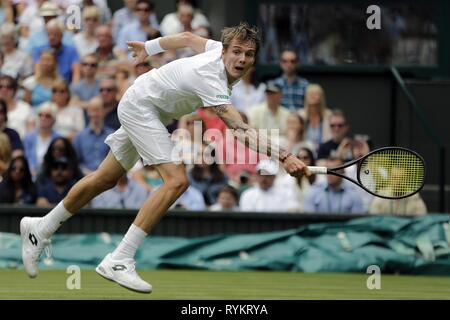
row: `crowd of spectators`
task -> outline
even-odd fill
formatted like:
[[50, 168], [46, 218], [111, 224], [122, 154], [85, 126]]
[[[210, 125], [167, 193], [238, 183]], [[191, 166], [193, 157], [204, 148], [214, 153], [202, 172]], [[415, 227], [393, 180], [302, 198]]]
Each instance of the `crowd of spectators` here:
[[[120, 98], [138, 76], [173, 60], [193, 55], [191, 50], [166, 51], [135, 65], [127, 49], [126, 40], [144, 41], [184, 31], [192, 32], [204, 37], [211, 37], [209, 19], [189, 1], [176, 0], [177, 11], [165, 15], [159, 24], [154, 4], [147, 0], [124, 0], [124, 7], [112, 14], [104, 0], [68, 0], [50, 1], [36, 0], [32, 1], [3, 1], [0, 7], [0, 171], [2, 175], [0, 185], [0, 203], [35, 205], [43, 207], [56, 205], [77, 181], [97, 168], [109, 151], [104, 139], [121, 126], [116, 112]], [[169, 125], [176, 147], [186, 165], [191, 186], [172, 207], [194, 210], [260, 211], [302, 213], [364, 213], [425, 214], [427, 209], [419, 195], [398, 201], [376, 199], [347, 181], [335, 176], [290, 177], [272, 159], [251, 150], [227, 134], [225, 124], [209, 108], [200, 108], [196, 113], [187, 115]], [[296, 52], [286, 49], [280, 53], [281, 76], [256, 85], [254, 68], [234, 86], [231, 98], [245, 121], [255, 128], [277, 131], [276, 141], [308, 165], [336, 166], [368, 153], [374, 147], [367, 136], [349, 136], [350, 125], [343, 111], [328, 107], [324, 88], [320, 84], [312, 83], [298, 75], [300, 62]], [[94, 199], [89, 205], [93, 208], [138, 208], [163, 182], [155, 168], [143, 166], [139, 161], [132, 170], [121, 178], [115, 187]], [[68, 28], [64, 9], [71, 4], [77, 4], [81, 9], [81, 28]], [[346, 174], [355, 176], [355, 170], [349, 169]]]

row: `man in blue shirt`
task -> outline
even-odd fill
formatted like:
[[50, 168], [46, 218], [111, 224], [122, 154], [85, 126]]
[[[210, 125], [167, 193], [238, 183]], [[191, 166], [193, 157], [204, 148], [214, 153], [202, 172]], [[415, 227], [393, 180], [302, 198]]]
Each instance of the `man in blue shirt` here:
[[[349, 183], [343, 181], [342, 177], [331, 175], [327, 175], [327, 183], [320, 183], [315, 185], [310, 189], [305, 198], [304, 208], [305, 212], [312, 213], [352, 213], [361, 214], [365, 212], [362, 200], [358, 192], [356, 192], [355, 187]], [[327, 158], [327, 167], [336, 167], [343, 164], [343, 160], [333, 157]], [[339, 173], [343, 174], [343, 169]]]
[[113, 128], [105, 127], [104, 123], [105, 113], [102, 100], [98, 97], [95, 97], [90, 100], [87, 111], [89, 119], [89, 126], [75, 136], [73, 143], [75, 149], [77, 153], [82, 172], [85, 174], [95, 171], [106, 156], [110, 148], [104, 142], [108, 135], [114, 132]]
[[33, 62], [36, 63], [39, 59], [41, 52], [47, 49], [52, 49], [57, 60], [58, 66], [58, 71], [61, 77], [69, 83], [76, 82], [80, 79], [80, 66], [78, 53], [75, 47], [63, 44], [62, 39], [64, 28], [58, 20], [54, 19], [48, 22], [46, 27], [47, 29], [49, 43], [38, 47], [34, 49], [32, 54]]
[[304, 107], [304, 97], [306, 88], [308, 85], [308, 80], [302, 78], [297, 75], [297, 71], [299, 63], [297, 53], [289, 49], [282, 52], [280, 62], [280, 66], [283, 71], [282, 75], [273, 81], [282, 87], [283, 96], [280, 104], [294, 112]]
[[[50, 20], [55, 19], [59, 19], [62, 23], [64, 20], [64, 16], [57, 4], [55, 4], [49, 1], [45, 1], [39, 8], [39, 16], [41, 16], [44, 22], [42, 28], [34, 29], [34, 25], [30, 31], [30, 35], [27, 42], [26, 49], [27, 53], [32, 54], [35, 48], [48, 44], [48, 34], [45, 26]], [[74, 43], [72, 33], [68, 31], [64, 31], [62, 41], [66, 45], [74, 46]], [[31, 22], [28, 21], [29, 15], [21, 15], [19, 22], [22, 26], [22, 24], [26, 25]]]
[[[118, 35], [117, 42], [117, 47], [121, 50], [124, 55], [128, 53], [128, 47], [126, 42], [131, 40], [138, 41], [145, 41], [157, 38], [161, 35], [158, 29], [154, 28], [149, 20], [153, 10], [153, 5], [147, 0], [138, 0], [135, 8], [137, 20], [134, 21], [128, 25], [123, 27]], [[131, 54], [129, 56], [131, 59]]]
[[[135, 8], [136, 4], [136, 0], [123, 0], [125, 6], [115, 12], [113, 16], [112, 22], [112, 31], [114, 39], [117, 42], [119, 34], [124, 27], [129, 25], [132, 23], [137, 21], [136, 11]], [[158, 21], [156, 15], [154, 11], [154, 6], [155, 5], [151, 4], [152, 11], [149, 17], [149, 20], [152, 27], [159, 30], [159, 26]]]

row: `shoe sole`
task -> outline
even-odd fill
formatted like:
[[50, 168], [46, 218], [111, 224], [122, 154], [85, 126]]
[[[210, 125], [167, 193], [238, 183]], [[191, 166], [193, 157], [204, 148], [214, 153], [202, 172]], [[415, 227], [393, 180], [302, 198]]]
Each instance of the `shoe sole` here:
[[141, 293], [148, 294], [152, 292], [152, 290], [148, 291], [144, 291], [133, 288], [119, 282], [114, 279], [111, 278], [105, 274], [101, 270], [99, 266], [95, 268], [95, 270], [97, 274], [98, 274], [105, 279], [112, 282], [116, 283], [125, 288], [129, 290], [137, 293]]
[[28, 218], [26, 217], [25, 217], [21, 219], [20, 224], [20, 229], [22, 244], [22, 262], [24, 266], [25, 270], [27, 274], [30, 278], [36, 278], [38, 274], [37, 271], [35, 275], [28, 273], [28, 272], [25, 267], [24, 258], [24, 254], [23, 250], [26, 239], [27, 229], [26, 229], [24, 220]]

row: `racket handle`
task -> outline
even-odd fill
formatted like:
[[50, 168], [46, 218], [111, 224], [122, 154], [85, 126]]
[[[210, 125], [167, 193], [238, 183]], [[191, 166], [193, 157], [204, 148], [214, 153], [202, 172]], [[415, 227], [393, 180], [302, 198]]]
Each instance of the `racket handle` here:
[[313, 174], [327, 174], [327, 167], [317, 166], [308, 166], [309, 171]]

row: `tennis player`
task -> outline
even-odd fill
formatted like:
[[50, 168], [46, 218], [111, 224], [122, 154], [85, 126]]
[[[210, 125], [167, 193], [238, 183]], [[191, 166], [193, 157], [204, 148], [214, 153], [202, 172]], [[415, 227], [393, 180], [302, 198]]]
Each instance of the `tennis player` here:
[[140, 278], [135, 269], [135, 253], [143, 240], [174, 202], [189, 187], [184, 165], [171, 153], [174, 146], [166, 127], [170, 122], [194, 111], [200, 106], [212, 108], [228, 127], [235, 130], [238, 139], [253, 148], [259, 144], [260, 150], [267, 150], [268, 155], [278, 160], [289, 174], [296, 176], [309, 173], [308, 169], [300, 160], [269, 140], [260, 139], [257, 132], [244, 123], [240, 115], [230, 101], [231, 88], [254, 64], [259, 45], [259, 41], [256, 29], [250, 27], [245, 22], [237, 26], [223, 29], [221, 42], [206, 39], [187, 32], [163, 37], [145, 42], [127, 42], [138, 64], [149, 55], [154, 55], [164, 51], [188, 47], [195, 51], [198, 55], [173, 61], [158, 69], [154, 69], [140, 76], [126, 92], [119, 103], [118, 114], [121, 126], [117, 131], [107, 137], [105, 141], [110, 147], [110, 152], [95, 172], [90, 173], [73, 186], [65, 198], [44, 217], [24, 217], [21, 221], [20, 226], [22, 241], [22, 256], [25, 270], [31, 278], [37, 277], [39, 257], [52, 236], [64, 221], [70, 218], [92, 199], [101, 193], [115, 186], [119, 178], [134, 166], [141, 157], [144, 165], [154, 165], [165, 183], [148, 198], [139, 211], [133, 223], [116, 249], [107, 255], [96, 269], [99, 274], [131, 290], [148, 293], [152, 291], [152, 286]]

